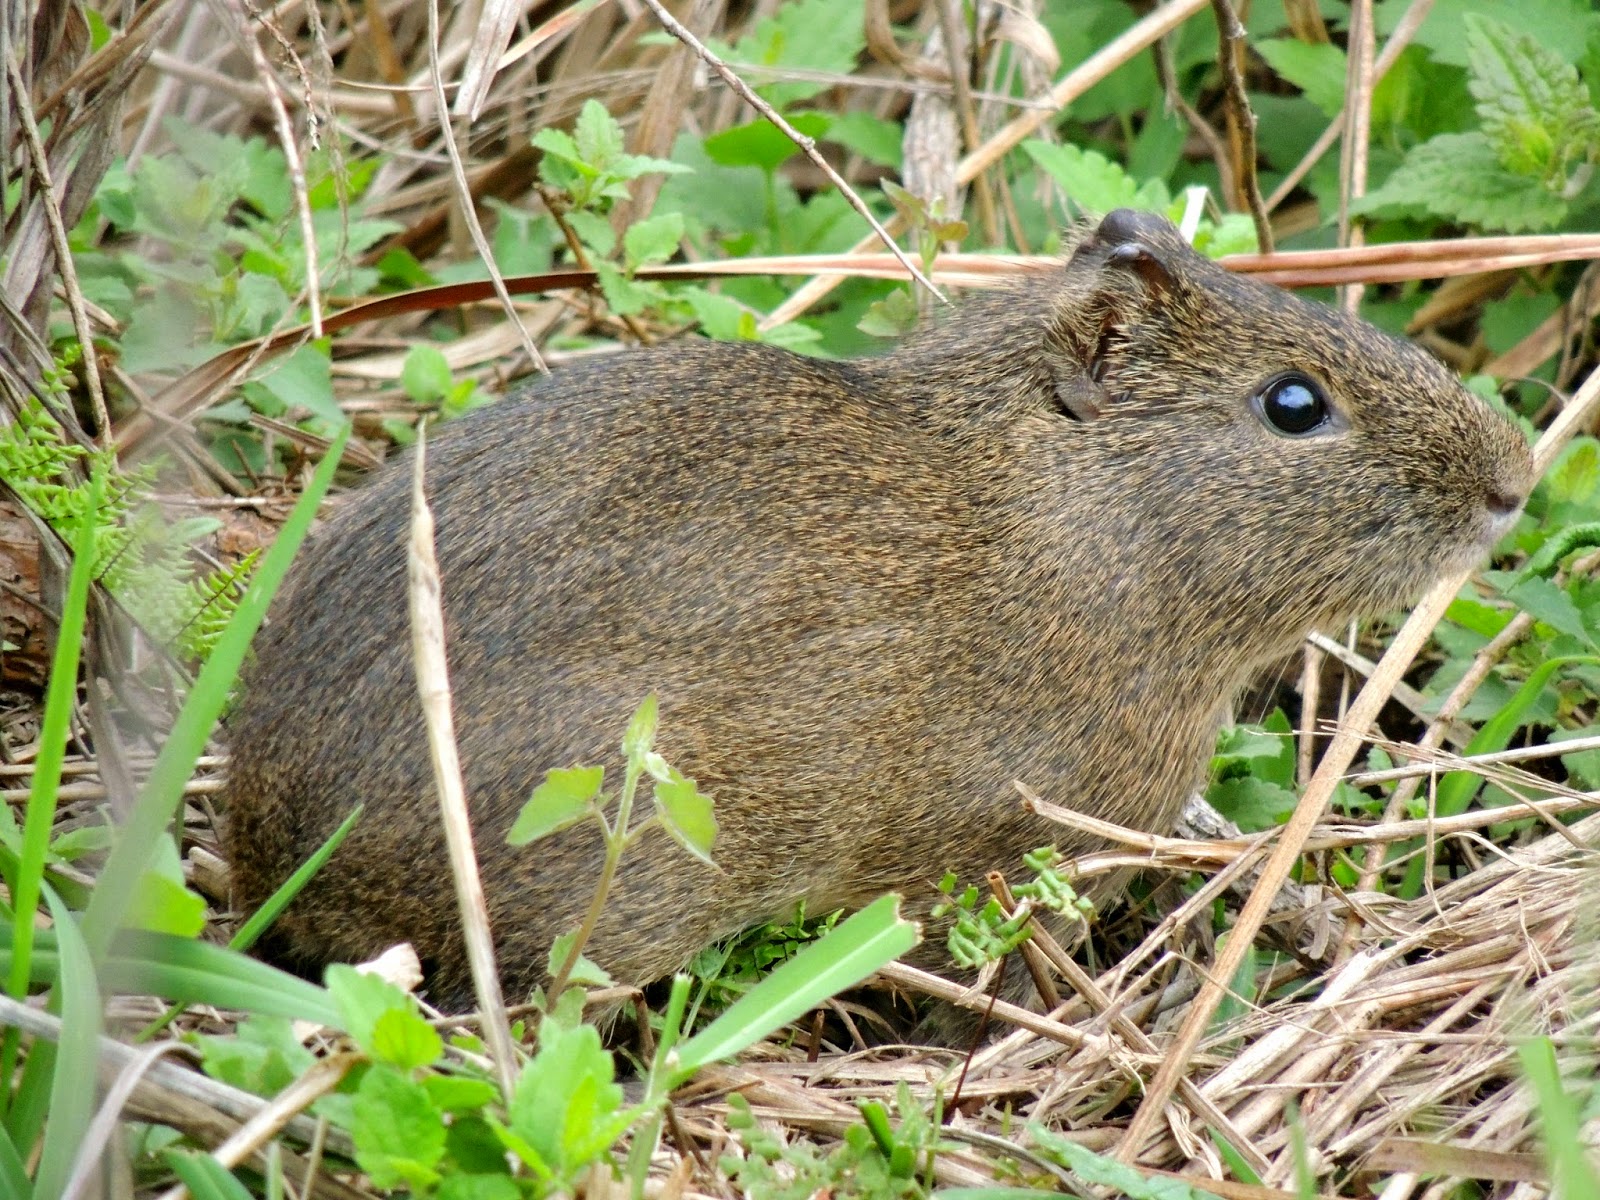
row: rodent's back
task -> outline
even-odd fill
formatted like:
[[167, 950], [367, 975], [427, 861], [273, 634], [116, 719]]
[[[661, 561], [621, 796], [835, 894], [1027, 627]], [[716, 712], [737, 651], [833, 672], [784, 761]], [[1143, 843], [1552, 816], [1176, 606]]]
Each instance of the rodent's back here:
[[[672, 895], [644, 895], [651, 942], [673, 941], [657, 924], [663, 903], [741, 911], [791, 883], [756, 864], [816, 854], [818, 822], [851, 823], [850, 812], [791, 812], [782, 797], [808, 776], [870, 809], [877, 739], [915, 738], [933, 724], [936, 681], [969, 669], [952, 658], [958, 635], [929, 643], [933, 614], [967, 609], [969, 571], [995, 550], [949, 440], [926, 431], [854, 370], [761, 347], [701, 343], [572, 372], [447, 431], [430, 444], [426, 469], [442, 574], [455, 720], [484, 872], [501, 931], [543, 926], [579, 913], [598, 872], [598, 843], [581, 828], [517, 852], [502, 843], [517, 809], [550, 766], [616, 761], [615, 748], [632, 708], [652, 689], [662, 693], [661, 750], [718, 799], [720, 874], [685, 863]], [[406, 937], [438, 961], [456, 926], [406, 633], [405, 551], [411, 477], [393, 468], [337, 515], [307, 549], [292, 590], [264, 633], [234, 721], [229, 843], [240, 901], [255, 905], [361, 800], [368, 812], [338, 859], [283, 920], [288, 942], [356, 955]], [[852, 875], [878, 872], [888, 831], [863, 821], [824, 901], [863, 899]], [[530, 987], [542, 965], [513, 937], [501, 953]], [[629, 858], [680, 856], [664, 838], [649, 838]], [[606, 920], [624, 926], [631, 896], [625, 879]], [[706, 941], [685, 921], [685, 955]], [[924, 813], [927, 837], [943, 829], [941, 814]]]

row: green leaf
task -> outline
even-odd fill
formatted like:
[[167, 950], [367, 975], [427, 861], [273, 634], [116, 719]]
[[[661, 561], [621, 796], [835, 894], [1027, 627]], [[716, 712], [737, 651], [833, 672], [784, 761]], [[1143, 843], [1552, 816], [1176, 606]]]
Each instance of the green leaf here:
[[273, 364], [256, 381], [289, 409], [303, 410], [336, 426], [344, 425], [345, 417], [333, 393], [331, 374], [331, 362], [327, 338], [305, 345]]
[[332, 964], [326, 969], [325, 978], [327, 988], [341, 1015], [341, 1026], [364, 1052], [376, 1058], [382, 1058], [374, 1043], [376, 1027], [381, 1018], [392, 1011], [415, 1016], [415, 1000], [393, 984], [374, 974], [359, 971], [345, 964]]
[[1127, 1200], [1218, 1200], [1215, 1194], [1169, 1177], [1150, 1177], [1111, 1157], [1099, 1154], [1040, 1124], [1031, 1123], [1027, 1126], [1029, 1137], [1040, 1150], [1090, 1184], [1108, 1188]]
[[669, 780], [654, 782], [654, 802], [668, 832], [689, 852], [704, 861], [711, 862], [711, 850], [717, 831], [712, 800], [698, 791], [695, 781], [672, 768]]
[[658, 701], [655, 693], [650, 693], [640, 704], [633, 715], [623, 737], [622, 744], [623, 753], [630, 763], [638, 762], [642, 765], [644, 756], [650, 752], [655, 736], [658, 719]]
[[1565, 187], [1570, 168], [1593, 155], [1600, 135], [1600, 115], [1590, 106], [1589, 95], [1575, 68], [1531, 37], [1502, 22], [1474, 14], [1466, 18], [1471, 77], [1469, 84], [1483, 130], [1494, 146], [1502, 166], [1517, 174], [1535, 176], [1556, 190]]
[[[43, 892], [60, 947], [61, 965], [57, 988], [61, 1018], [61, 1034], [54, 1051], [54, 1068], [50, 1082], [48, 1114], [34, 1182], [34, 1195], [41, 1197], [60, 1196], [85, 1139], [93, 1115], [99, 1071], [99, 1041], [102, 1030], [102, 999], [89, 950], [79, 933], [75, 916], [48, 886]], [[30, 1066], [40, 1047], [36, 1044], [30, 1054]]]
[[354, 1120], [351, 1130], [358, 1163], [380, 1189], [406, 1185], [419, 1190], [433, 1185], [441, 1178], [436, 1168], [443, 1156], [447, 1132], [441, 1115], [424, 1087], [388, 1065], [375, 1064], [365, 1073], [357, 1089], [352, 1108]]
[[465, 1174], [451, 1173], [441, 1183], [434, 1200], [518, 1200], [523, 1194], [516, 1182], [506, 1175]]
[[[610, 975], [586, 956], [580, 954], [568, 975], [569, 983], [582, 987], [613, 987], [614, 981]], [[547, 970], [551, 976], [555, 976], [565, 962], [577, 937], [577, 931], [573, 930], [559, 936], [553, 940], [549, 954]]]
[[1122, 167], [1097, 152], [1070, 145], [1058, 145], [1035, 139], [1023, 142], [1022, 148], [1059, 186], [1077, 212], [1100, 215], [1124, 207], [1160, 212], [1168, 206], [1170, 199], [1164, 184], [1157, 179], [1141, 185], [1125, 172]]
[[315, 1057], [294, 1035], [289, 1018], [253, 1015], [238, 1025], [231, 1036], [200, 1036], [199, 1041], [204, 1071], [213, 1078], [259, 1096], [274, 1096], [315, 1063]]
[[521, 809], [506, 839], [509, 844], [520, 847], [574, 823], [589, 813], [600, 793], [604, 776], [603, 766], [581, 767], [551, 769]]
[[[719, 165], [731, 167], [754, 166], [769, 174], [802, 150], [794, 141], [769, 120], [762, 118], [743, 125], [735, 126], [707, 137], [704, 141], [704, 152]], [[833, 122], [829, 114], [818, 112], [803, 112], [789, 115], [787, 119], [795, 131], [812, 138], [820, 138], [828, 133]]]
[[407, 1071], [433, 1065], [443, 1055], [443, 1042], [438, 1032], [418, 1013], [392, 1007], [379, 1016], [372, 1027], [371, 1042], [373, 1057]]
[[684, 220], [681, 213], [668, 212], [635, 222], [625, 232], [623, 240], [625, 259], [630, 271], [644, 265], [668, 261], [677, 253], [684, 234]]
[[579, 161], [601, 170], [614, 163], [624, 152], [625, 136], [621, 126], [598, 100], [590, 99], [583, 104], [574, 128], [574, 137]]
[[[1418, 31], [1415, 42], [1429, 50], [1434, 62], [1465, 68], [1469, 62], [1467, 20], [1474, 15], [1497, 10], [1513, 13], [1519, 30], [1556, 52], [1569, 62], [1579, 62], [1591, 35], [1600, 27], [1600, 16], [1586, 0], [1517, 0], [1514, 6], [1478, 0], [1437, 0]], [[1413, 0], [1380, 0], [1375, 9], [1377, 31], [1383, 39], [1392, 34]]]
[[400, 386], [411, 399], [421, 404], [435, 404], [450, 392], [452, 385], [452, 375], [446, 356], [436, 347], [425, 343], [414, 347], [408, 352], [400, 374]]
[[[762, 20], [723, 56], [736, 64], [775, 68], [793, 68], [836, 75], [852, 74], [865, 47], [865, 0], [793, 0], [775, 7], [772, 15]], [[759, 82], [760, 74], [756, 74], [756, 91], [781, 110], [828, 89], [824, 82]]]
[[435, 1107], [444, 1112], [453, 1113], [474, 1112], [495, 1102], [499, 1097], [498, 1089], [487, 1080], [457, 1076], [437, 1074], [429, 1074], [422, 1081]]
[[129, 927], [171, 934], [183, 937], [197, 937], [205, 926], [206, 906], [204, 899], [163, 874], [148, 870], [140, 879], [128, 903], [124, 918]]
[[253, 1200], [250, 1191], [221, 1163], [212, 1155], [174, 1147], [163, 1150], [162, 1159], [197, 1200]]
[[1550, 1038], [1542, 1036], [1521, 1041], [1517, 1047], [1519, 1059], [1537, 1100], [1542, 1126], [1542, 1140], [1555, 1186], [1552, 1194], [1571, 1197], [1600, 1195], [1600, 1176], [1587, 1150], [1582, 1125], [1583, 1105], [1567, 1092], [1562, 1080], [1554, 1045]]
[[1593, 644], [1593, 639], [1580, 611], [1567, 590], [1547, 578], [1531, 578], [1518, 584], [1506, 593], [1508, 599], [1537, 620], [1586, 644]]
[[510, 1131], [535, 1151], [540, 1160], [560, 1175], [568, 1176], [604, 1155], [631, 1123], [631, 1114], [620, 1111], [623, 1101], [622, 1087], [614, 1082], [615, 1067], [611, 1054], [603, 1047], [598, 1031], [589, 1024], [568, 1025], [548, 1017], [540, 1027], [538, 1052], [520, 1073], [507, 1114]]
[[826, 136], [828, 140], [841, 145], [871, 162], [899, 172], [903, 161], [903, 129], [899, 123], [886, 120], [864, 110], [853, 110], [834, 117]]
[[862, 981], [874, 971], [909, 951], [918, 942], [918, 926], [899, 917], [899, 897], [888, 894], [848, 918], [819, 940], [805, 947], [755, 986], [702, 1031], [683, 1044], [678, 1051], [679, 1075], [686, 1078], [704, 1065], [727, 1058], [765, 1038], [826, 999]]
[[1563, 221], [1568, 204], [1534, 178], [1509, 172], [1502, 166], [1495, 148], [1482, 132], [1441, 134], [1412, 149], [1378, 189], [1352, 203], [1352, 210], [1366, 215], [1398, 217], [1426, 216], [1509, 232], [1553, 227]]
[[1340, 47], [1327, 43], [1308, 43], [1295, 38], [1257, 40], [1250, 44], [1277, 74], [1300, 89], [1326, 116], [1333, 117], [1343, 108], [1347, 66], [1345, 53]]

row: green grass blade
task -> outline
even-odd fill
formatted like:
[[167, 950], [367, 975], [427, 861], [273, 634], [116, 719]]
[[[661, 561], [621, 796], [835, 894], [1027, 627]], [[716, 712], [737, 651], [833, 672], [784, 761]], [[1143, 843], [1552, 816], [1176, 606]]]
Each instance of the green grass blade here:
[[[1502, 709], [1482, 725], [1463, 752], [1467, 757], [1505, 750], [1521, 724], [1523, 716], [1536, 701], [1557, 671], [1566, 666], [1598, 664], [1600, 660], [1593, 656], [1562, 656], [1547, 660], [1532, 672]], [[1435, 814], [1440, 817], [1455, 816], [1465, 813], [1482, 785], [1482, 777], [1474, 771], [1461, 770], [1446, 773], [1439, 781], [1435, 793]], [[1414, 898], [1421, 893], [1426, 862], [1425, 857], [1417, 856], [1409, 862], [1400, 890], [1401, 897]]]
[[1563, 1086], [1553, 1043], [1548, 1037], [1534, 1037], [1520, 1043], [1517, 1049], [1522, 1066], [1536, 1098], [1542, 1124], [1543, 1144], [1555, 1186], [1553, 1194], [1569, 1197], [1600, 1197], [1600, 1173], [1586, 1151], [1581, 1122], [1580, 1107]]
[[89, 481], [85, 513], [75, 539], [68, 588], [53, 656], [34, 772], [27, 806], [13, 907], [13, 963], [7, 975], [7, 994], [18, 1000], [26, 997], [29, 958], [63, 763], [77, 689], [78, 670], [93, 566], [95, 538], [104, 481], [102, 472], [96, 471]]
[[899, 917], [897, 896], [887, 895], [858, 912], [774, 970], [710, 1024], [680, 1047], [678, 1058], [680, 1075], [687, 1075], [712, 1062], [729, 1057], [761, 1040], [823, 1001], [856, 984], [878, 969], [909, 951], [919, 939], [916, 925]]
[[327, 492], [350, 432], [348, 424], [336, 437], [252, 579], [233, 616], [202, 669], [103, 868], [83, 920], [84, 936], [96, 961], [104, 959], [127, 902], [175, 812], [184, 785], [205, 746], [269, 604], [313, 520], [320, 500]]
[[169, 1150], [163, 1156], [167, 1164], [196, 1200], [254, 1200], [250, 1193], [231, 1172], [211, 1155], [186, 1151]]
[[242, 951], [249, 948], [326, 862], [354, 827], [362, 814], [364, 805], [357, 805], [340, 825], [296, 871], [276, 889], [238, 930], [229, 942], [231, 948]]
[[98, 1079], [98, 1054], [102, 1025], [102, 1005], [92, 959], [71, 913], [52, 891], [45, 892], [57, 936], [60, 972], [55, 994], [60, 1003], [61, 1029], [49, 1098], [49, 1108], [34, 1186], [34, 1194], [44, 1199], [59, 1196], [72, 1171], [94, 1113]]
[[25, 1165], [22, 1157], [8, 1135], [0, 1132], [0, 1195], [25, 1200], [32, 1196], [32, 1186], [27, 1177]]
[[[133, 930], [122, 932], [101, 966], [101, 987], [110, 994], [157, 995], [169, 1000], [241, 1010], [341, 1026], [339, 1011], [324, 988], [229, 948], [170, 934]], [[55, 932], [43, 931], [38, 938], [31, 966], [34, 982], [54, 982], [61, 965]], [[0, 938], [0, 967], [10, 968], [9, 933]]]

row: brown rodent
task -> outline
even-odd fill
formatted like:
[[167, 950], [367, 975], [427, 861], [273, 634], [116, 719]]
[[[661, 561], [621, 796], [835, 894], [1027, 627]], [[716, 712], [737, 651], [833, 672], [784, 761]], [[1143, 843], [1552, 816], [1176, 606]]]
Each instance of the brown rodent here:
[[[1533, 479], [1524, 437], [1421, 350], [1345, 315], [1224, 270], [1194, 253], [1166, 220], [1121, 210], [1081, 236], [1064, 268], [974, 300], [885, 356], [840, 364], [764, 346], [689, 341], [577, 368], [443, 430], [428, 452], [458, 739], [504, 980], [515, 996], [543, 980], [551, 938], [577, 926], [600, 871], [600, 841], [586, 823], [519, 850], [503, 840], [515, 814], [549, 767], [601, 762], [620, 780], [619, 738], [642, 697], [660, 693], [659, 750], [716, 801], [716, 869], [695, 860], [655, 827], [630, 848], [588, 953], [620, 981], [640, 984], [671, 972], [707, 943], [806, 904], [816, 914], [894, 891], [924, 904], [947, 868], [973, 880], [1043, 843], [1083, 849], [1021, 808], [1011, 782], [1020, 777], [1053, 801], [1133, 827], [1165, 832], [1205, 763], [1225, 703], [1259, 665], [1288, 650], [1312, 627], [1385, 611], [1483, 554], [1514, 518]], [[471, 997], [412, 668], [404, 567], [410, 467], [388, 469], [311, 543], [261, 639], [232, 728], [228, 843], [240, 908], [255, 906], [361, 802], [365, 819], [279, 922], [279, 954], [303, 966], [364, 957], [403, 939], [418, 947], [438, 1003], [467, 1006]]]

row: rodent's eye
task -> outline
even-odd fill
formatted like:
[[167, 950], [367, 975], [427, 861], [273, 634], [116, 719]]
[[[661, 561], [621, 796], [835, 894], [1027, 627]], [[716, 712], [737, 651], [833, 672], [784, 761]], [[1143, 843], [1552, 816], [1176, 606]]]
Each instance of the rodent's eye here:
[[1259, 415], [1273, 431], [1283, 436], [1298, 437], [1313, 433], [1327, 426], [1331, 418], [1331, 407], [1320, 385], [1306, 375], [1292, 372], [1276, 376], [1263, 385], [1255, 397], [1255, 406]]

